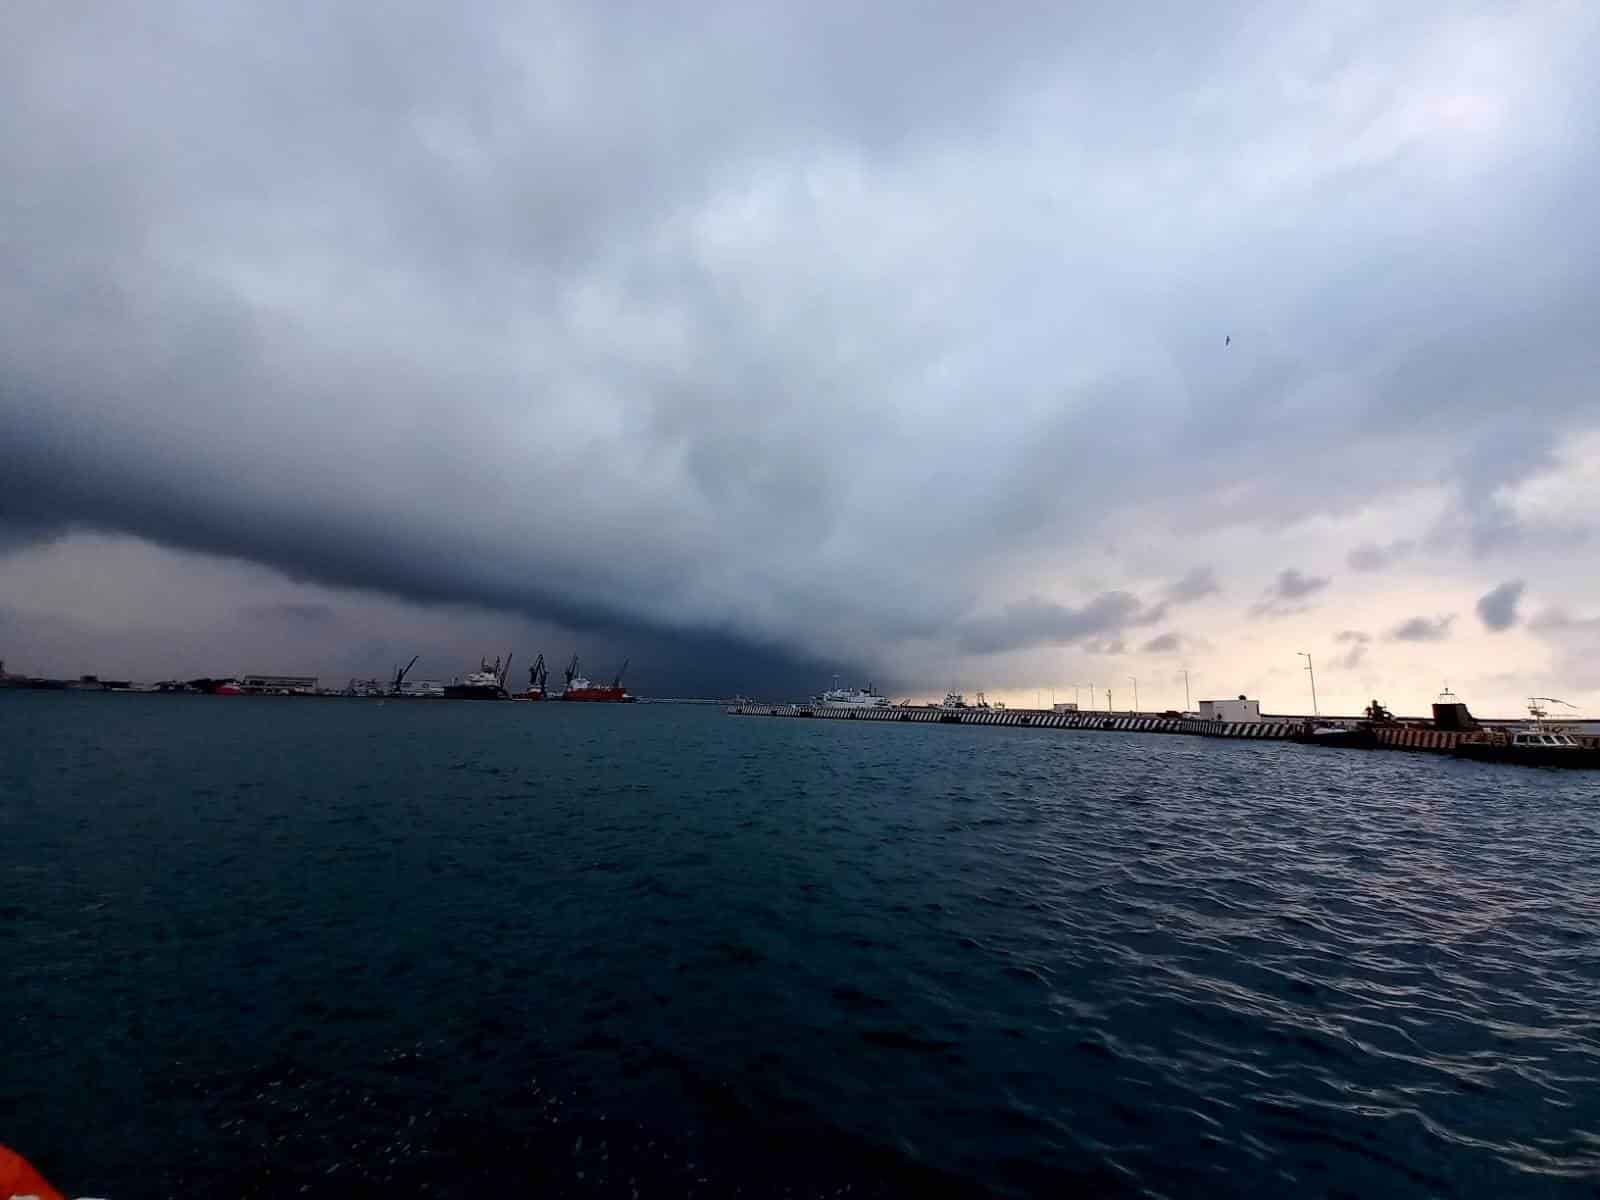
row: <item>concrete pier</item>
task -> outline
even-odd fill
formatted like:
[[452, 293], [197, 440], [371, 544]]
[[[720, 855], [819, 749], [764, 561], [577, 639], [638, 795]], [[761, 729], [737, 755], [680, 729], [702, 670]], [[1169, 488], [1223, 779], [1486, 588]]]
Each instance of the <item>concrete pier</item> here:
[[1051, 710], [1006, 709], [947, 709], [920, 707], [849, 708], [806, 705], [782, 705], [747, 703], [726, 706], [725, 712], [731, 715], [879, 721], [904, 721], [925, 723], [1183, 734], [1198, 736], [1266, 740], [1291, 740], [1302, 726], [1298, 721], [1225, 722], [1108, 712], [1058, 712]]
[[[1302, 735], [1307, 718], [1270, 718], [1257, 722], [1204, 721], [1190, 718], [1103, 712], [1058, 712], [1053, 710], [904, 707], [856, 708], [746, 702], [725, 706], [728, 715], [786, 717], [790, 718], [1020, 727], [1071, 730], [1158, 733], [1245, 740], [1290, 741]], [[1449, 754], [1466, 734], [1434, 729], [1418, 723], [1373, 726], [1378, 748]], [[1600, 737], [1580, 736], [1578, 740], [1590, 746], [1600, 744]]]

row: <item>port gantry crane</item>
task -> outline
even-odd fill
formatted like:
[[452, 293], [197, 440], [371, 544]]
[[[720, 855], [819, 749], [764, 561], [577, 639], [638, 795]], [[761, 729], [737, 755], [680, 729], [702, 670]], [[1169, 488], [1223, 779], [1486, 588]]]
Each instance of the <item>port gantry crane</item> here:
[[396, 665], [394, 677], [390, 687], [390, 695], [400, 695], [407, 675], [414, 666], [420, 656], [415, 654], [408, 664], [403, 668]]

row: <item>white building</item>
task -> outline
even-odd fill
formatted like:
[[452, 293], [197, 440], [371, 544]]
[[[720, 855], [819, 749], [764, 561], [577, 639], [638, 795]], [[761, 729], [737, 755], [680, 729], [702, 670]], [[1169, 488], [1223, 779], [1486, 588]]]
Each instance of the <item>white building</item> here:
[[1058, 702], [1053, 704], [1053, 711], [1060, 713], [1073, 713], [1077, 712], [1079, 707], [1076, 702]]
[[1200, 700], [1199, 705], [1199, 715], [1201, 720], [1235, 723], [1261, 722], [1262, 718], [1259, 709], [1259, 700], [1249, 700], [1241, 694], [1237, 699], [1219, 700]]

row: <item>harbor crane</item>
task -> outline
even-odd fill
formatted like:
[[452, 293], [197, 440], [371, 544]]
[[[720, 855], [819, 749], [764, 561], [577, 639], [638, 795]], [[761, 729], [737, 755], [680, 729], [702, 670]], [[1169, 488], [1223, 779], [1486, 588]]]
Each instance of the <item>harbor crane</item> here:
[[403, 685], [407, 675], [414, 666], [420, 656], [415, 654], [412, 659], [404, 668], [396, 666], [393, 680], [390, 689], [392, 696], [401, 694]]

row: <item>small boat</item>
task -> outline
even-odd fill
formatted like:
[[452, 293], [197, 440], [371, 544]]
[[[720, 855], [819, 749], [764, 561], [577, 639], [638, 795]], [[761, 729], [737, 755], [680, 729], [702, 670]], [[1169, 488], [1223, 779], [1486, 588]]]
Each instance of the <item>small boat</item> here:
[[1378, 739], [1371, 727], [1365, 724], [1348, 725], [1332, 722], [1312, 722], [1308, 721], [1293, 740], [1302, 744], [1322, 746], [1332, 748], [1350, 748], [1369, 749], [1378, 747]]
[[1546, 696], [1530, 699], [1529, 709], [1532, 720], [1511, 731], [1484, 731], [1466, 736], [1452, 749], [1455, 756], [1479, 761], [1497, 762], [1531, 766], [1582, 769], [1600, 769], [1600, 747], [1575, 737], [1560, 726], [1546, 723], [1548, 712], [1543, 703], [1566, 703]]

